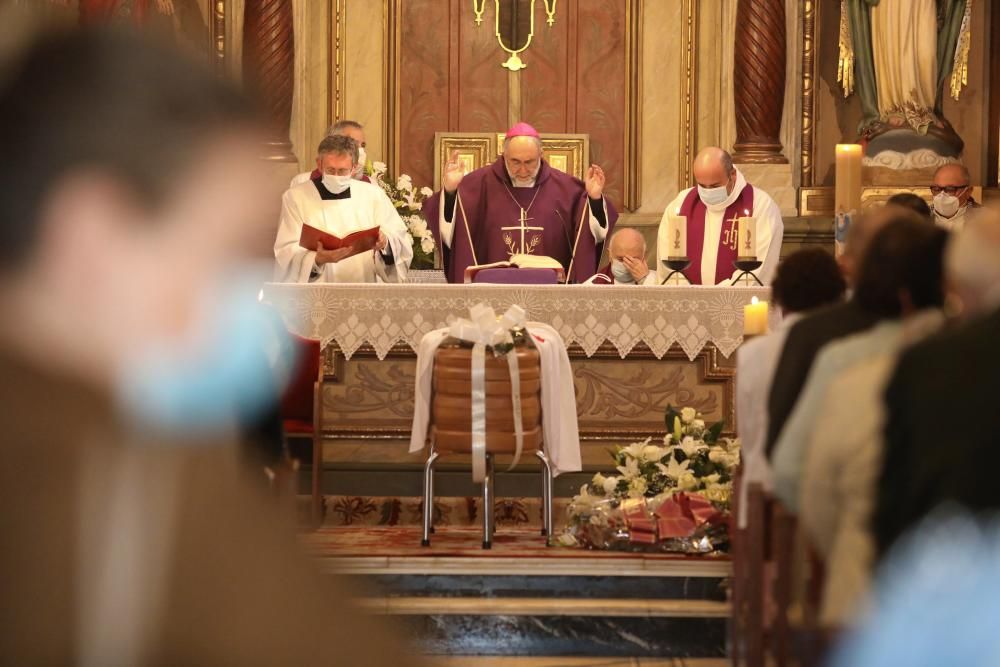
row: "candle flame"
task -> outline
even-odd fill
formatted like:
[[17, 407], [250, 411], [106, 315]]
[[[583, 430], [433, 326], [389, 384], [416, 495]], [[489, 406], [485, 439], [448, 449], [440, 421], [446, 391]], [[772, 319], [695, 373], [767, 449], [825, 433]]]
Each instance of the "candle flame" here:
[[751, 302], [752, 305], [756, 305], [757, 304], [759, 300], [757, 296], [753, 296]]
[[749, 210], [745, 210], [745, 216], [748, 217], [749, 217], [750, 213]]

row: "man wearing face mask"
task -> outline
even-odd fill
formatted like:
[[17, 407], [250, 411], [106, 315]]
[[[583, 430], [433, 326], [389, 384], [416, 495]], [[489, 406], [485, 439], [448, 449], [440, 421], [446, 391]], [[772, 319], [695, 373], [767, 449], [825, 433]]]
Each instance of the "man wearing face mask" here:
[[646, 261], [647, 245], [642, 234], [633, 228], [624, 228], [615, 232], [609, 243], [609, 253], [612, 261], [605, 266], [589, 280], [585, 284], [604, 285], [649, 285], [656, 284], [656, 274], [650, 270]]
[[763, 265], [753, 272], [762, 283], [769, 284], [773, 276], [779, 259], [783, 235], [783, 222], [778, 206], [767, 193], [749, 184], [735, 166], [729, 153], [716, 146], [702, 149], [694, 161], [693, 172], [697, 187], [683, 190], [667, 207], [660, 225], [657, 258], [658, 279], [664, 280], [669, 271], [661, 263], [668, 257], [668, 217], [674, 215], [685, 216], [687, 223], [687, 254], [693, 263], [683, 272], [691, 284], [702, 285], [730, 284], [738, 272], [732, 263], [737, 259], [738, 218], [749, 216], [755, 219], [753, 254]]
[[[276, 279], [282, 282], [324, 282], [328, 283], [387, 282], [404, 282], [413, 253], [409, 234], [392, 203], [379, 186], [353, 179], [358, 159], [358, 146], [354, 140], [344, 135], [336, 135], [323, 140], [318, 148], [317, 167], [323, 175], [291, 188], [283, 195], [281, 220], [274, 248], [277, 265]], [[324, 249], [321, 243], [315, 250], [300, 247], [299, 241], [304, 223], [342, 238], [352, 233], [379, 226], [380, 234], [375, 250], [350, 256], [350, 248]]]
[[[341, 135], [350, 137], [358, 144], [359, 158], [353, 175], [355, 179], [367, 182], [371, 182], [365, 171], [368, 160], [366, 149], [366, 140], [363, 127], [358, 121], [344, 119], [327, 128], [326, 137]], [[322, 174], [321, 168], [317, 168], [310, 172], [303, 172], [293, 177], [290, 183], [290, 188], [308, 181], [321, 178]]]
[[933, 210], [935, 223], [949, 231], [961, 231], [964, 226], [968, 210], [980, 207], [972, 197], [971, 178], [968, 169], [960, 164], [954, 163], [941, 166], [935, 173], [931, 190], [933, 197]]

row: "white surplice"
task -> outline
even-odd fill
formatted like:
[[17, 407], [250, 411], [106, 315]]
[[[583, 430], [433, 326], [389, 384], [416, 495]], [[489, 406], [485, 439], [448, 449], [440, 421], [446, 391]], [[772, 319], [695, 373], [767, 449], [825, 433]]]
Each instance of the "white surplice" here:
[[[348, 198], [322, 200], [316, 182], [308, 181], [287, 190], [283, 196], [281, 218], [274, 248], [276, 263], [275, 282], [324, 282], [328, 283], [369, 282], [405, 282], [413, 252], [408, 231], [392, 203], [379, 186], [355, 180], [350, 185]], [[328, 263], [314, 271], [315, 263], [315, 252], [304, 249], [298, 244], [303, 224], [308, 224], [342, 238], [348, 234], [378, 226], [386, 237], [394, 262], [388, 265], [380, 251], [371, 251], [359, 254], [336, 263]]]
[[[783, 236], [783, 222], [779, 207], [767, 193], [755, 187], [753, 192], [754, 204], [752, 215], [756, 223], [756, 257], [763, 265], [753, 272], [764, 285], [770, 285], [779, 260]], [[737, 170], [737, 178], [734, 188], [725, 201], [717, 205], [706, 205], [703, 251], [700, 258], [691, 257], [692, 262], [700, 262], [702, 285], [715, 285], [718, 250], [726, 210], [738, 197], [747, 182], [741, 171]], [[661, 263], [668, 256], [667, 247], [668, 214], [676, 214], [693, 188], [689, 188], [680, 192], [666, 208], [661, 221], [658, 234], [657, 265], [658, 282], [662, 282], [670, 271]], [[721, 284], [730, 284], [739, 272], [734, 268], [728, 280]], [[686, 284], [681, 276], [675, 276], [670, 284]]]

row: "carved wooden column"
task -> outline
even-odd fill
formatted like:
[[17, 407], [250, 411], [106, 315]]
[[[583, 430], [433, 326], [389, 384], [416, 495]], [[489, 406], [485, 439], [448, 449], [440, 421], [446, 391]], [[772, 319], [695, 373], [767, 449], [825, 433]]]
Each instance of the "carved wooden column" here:
[[781, 151], [780, 132], [785, 93], [786, 45], [785, 0], [738, 0], [735, 41], [734, 85], [735, 93], [735, 114], [737, 137], [734, 149], [734, 161], [745, 163], [788, 163]]
[[265, 159], [283, 162], [296, 162], [289, 136], [294, 84], [294, 37], [292, 0], [246, 0], [243, 36], [243, 75], [245, 83], [258, 95], [270, 118], [272, 135], [265, 145]]

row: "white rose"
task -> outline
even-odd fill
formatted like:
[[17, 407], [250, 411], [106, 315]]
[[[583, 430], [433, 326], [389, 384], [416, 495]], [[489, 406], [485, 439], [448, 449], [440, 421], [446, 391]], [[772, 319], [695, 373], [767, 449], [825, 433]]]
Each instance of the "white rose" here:
[[645, 462], [655, 462], [660, 460], [664, 454], [663, 449], [653, 445], [647, 445], [642, 452], [642, 457]]
[[379, 175], [385, 174], [387, 170], [387, 167], [386, 163], [379, 161], [373, 161], [372, 164], [372, 169], [374, 174]]
[[686, 436], [678, 446], [688, 458], [691, 458], [700, 451], [707, 448], [707, 447], [704, 443], [689, 436]]
[[412, 190], [413, 185], [412, 180], [410, 176], [406, 174], [402, 174], [398, 179], [396, 184], [396, 188], [400, 190]]
[[423, 219], [417, 216], [410, 216], [408, 226], [410, 233], [421, 238], [424, 236], [424, 232], [428, 231], [426, 220]]
[[603, 483], [603, 487], [605, 494], [610, 496], [614, 494], [617, 488], [619, 480], [616, 476], [609, 477], [605, 477]]
[[434, 240], [432, 236], [425, 236], [421, 238], [421, 248], [424, 253], [429, 254], [433, 253], [435, 249], [435, 244]]
[[694, 408], [686, 407], [681, 410], [681, 419], [683, 423], [688, 424], [695, 420], [697, 416], [697, 412]]
[[705, 424], [704, 420], [698, 419], [694, 419], [692, 422], [692, 427], [696, 429], [705, 429]]
[[683, 491], [695, 491], [700, 485], [700, 483], [693, 473], [689, 472], [685, 472], [678, 478], [677, 487]]
[[641, 477], [637, 477], [630, 481], [628, 494], [629, 498], [642, 498], [647, 490], [647, 484], [645, 479]]
[[433, 195], [433, 191], [428, 187], [425, 186], [420, 189], [420, 193], [424, 198], [429, 197]]
[[598, 487], [603, 488], [604, 482], [606, 479], [604, 475], [600, 473], [596, 473], [592, 479], [592, 485]]

